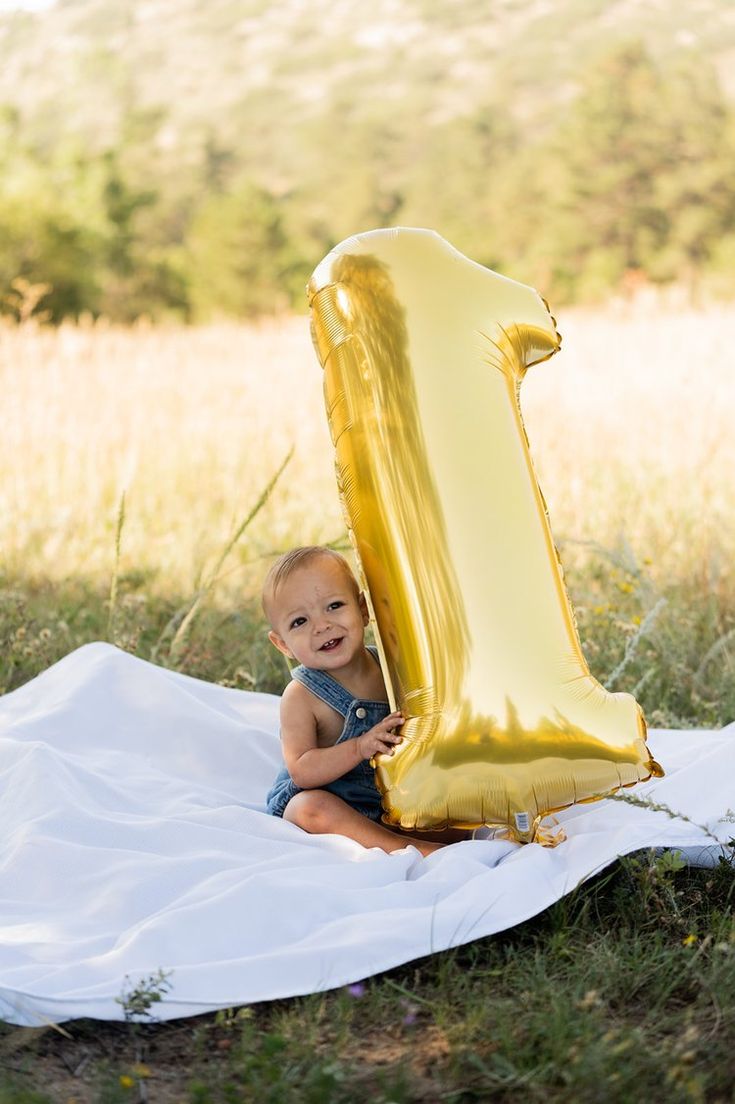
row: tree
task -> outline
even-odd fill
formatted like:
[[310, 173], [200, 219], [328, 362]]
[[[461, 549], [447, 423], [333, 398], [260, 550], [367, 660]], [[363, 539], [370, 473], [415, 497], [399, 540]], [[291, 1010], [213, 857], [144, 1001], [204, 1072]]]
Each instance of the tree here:
[[728, 113], [713, 76], [702, 73], [701, 59], [679, 68], [674, 81], [658, 68], [640, 42], [619, 47], [586, 72], [579, 95], [538, 160], [540, 165], [549, 164], [551, 176], [544, 180], [548, 190], [543, 230], [529, 243], [537, 264], [545, 259], [556, 291], [566, 298], [602, 295], [621, 281], [627, 271], [642, 271], [652, 279], [670, 280], [703, 266], [723, 229], [732, 224], [733, 196], [731, 181], [732, 146], [725, 142]]
[[183, 268], [189, 283], [193, 315], [200, 319], [220, 315], [247, 317], [284, 310], [292, 304], [292, 279], [301, 262], [291, 249], [284, 228], [280, 203], [271, 194], [247, 180], [242, 180], [228, 193], [206, 195], [194, 216], [186, 236]]

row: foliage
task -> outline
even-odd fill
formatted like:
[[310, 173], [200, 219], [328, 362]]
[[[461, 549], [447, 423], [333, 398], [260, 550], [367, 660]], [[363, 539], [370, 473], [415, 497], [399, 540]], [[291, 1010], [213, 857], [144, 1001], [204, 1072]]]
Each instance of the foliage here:
[[[0, 292], [6, 313], [14, 314], [10, 285], [16, 277], [51, 287], [42, 305], [55, 321], [87, 312], [125, 322], [144, 316], [193, 320], [224, 314], [245, 317], [305, 307], [304, 286], [308, 273], [332, 244], [357, 231], [396, 223], [433, 226], [472, 257], [535, 285], [553, 302], [593, 300], [649, 282], [729, 293], [727, 277], [735, 250], [735, 113], [708, 58], [728, 49], [729, 25], [709, 11], [699, 47], [667, 12], [639, 21], [634, 7], [610, 2], [620, 16], [604, 44], [589, 38], [590, 15], [571, 0], [557, 6], [552, 26], [527, 3], [514, 4], [505, 32], [481, 5], [391, 8], [390, 23], [350, 22], [349, 9], [330, 14], [331, 37], [322, 39], [298, 2], [269, 6], [218, 0], [196, 12], [194, 0], [174, 6], [163, 0], [159, 19], [136, 0], [124, 16], [107, 0], [70, 0], [40, 16], [0, 14], [0, 159]], [[419, 28], [429, 42], [441, 39], [458, 64], [445, 66], [419, 47], [398, 67], [393, 44]], [[21, 61], [44, 47], [50, 62], [42, 80], [25, 76]], [[216, 85], [195, 54], [208, 47], [221, 61]], [[508, 48], [494, 54], [486, 44], [505, 33]]]
[[156, 973], [145, 977], [141, 977], [135, 985], [126, 976], [126, 988], [120, 996], [115, 998], [116, 1003], [120, 1004], [123, 1012], [125, 1021], [131, 1024], [152, 1019], [153, 1015], [151, 1010], [155, 1004], [160, 1002], [164, 999], [166, 992], [172, 988], [170, 977], [173, 971], [163, 971], [160, 967]]
[[303, 262], [294, 251], [285, 231], [281, 206], [271, 194], [248, 181], [243, 181], [224, 194], [214, 191], [204, 197], [193, 214], [185, 242], [186, 255], [183, 266], [192, 312], [199, 320], [219, 314], [246, 317], [285, 311], [296, 297], [294, 274], [299, 274], [302, 294], [307, 275]]
[[601, 297], [634, 274], [655, 281], [695, 281], [702, 276], [721, 238], [735, 228], [735, 193], [727, 163], [732, 151], [732, 119], [711, 72], [697, 62], [681, 63], [666, 74], [655, 64], [639, 42], [618, 48], [585, 74], [580, 96], [574, 101], [538, 160], [557, 164], [553, 193], [542, 197], [546, 232], [530, 246], [552, 260], [552, 283], [560, 289], [561, 297]]

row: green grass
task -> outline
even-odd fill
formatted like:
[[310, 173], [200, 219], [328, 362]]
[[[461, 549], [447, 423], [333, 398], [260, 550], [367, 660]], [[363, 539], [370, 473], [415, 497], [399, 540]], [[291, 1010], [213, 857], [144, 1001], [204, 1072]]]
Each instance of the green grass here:
[[[107, 640], [138, 656], [203, 679], [238, 688], [280, 693], [289, 677], [285, 664], [268, 642], [261, 611], [250, 590], [239, 603], [231, 593], [224, 599], [209, 580], [189, 593], [164, 592], [151, 586], [147, 572], [129, 571], [115, 576], [114, 586], [78, 577], [55, 583], [0, 574], [0, 694], [16, 688], [77, 647], [92, 640]], [[567, 580], [584, 652], [593, 674], [610, 689], [630, 691], [638, 698], [652, 727], [717, 727], [735, 719], [735, 591], [726, 572], [704, 579], [684, 575], [663, 587], [655, 582], [649, 565], [639, 559], [625, 541], [616, 549], [577, 547], [570, 541], [562, 544]], [[268, 560], [255, 561], [250, 569], [265, 574]]]
[[268, 642], [265, 626], [255, 605], [226, 609], [213, 602], [201, 610], [183, 645], [172, 651], [173, 631], [192, 602], [189, 594], [152, 595], [147, 589], [145, 575], [122, 575], [119, 580], [113, 635], [107, 636], [109, 595], [106, 589], [90, 581], [71, 579], [59, 585], [0, 577], [0, 692], [5, 693], [21, 685], [76, 648], [91, 641], [108, 639], [128, 652], [191, 675], [230, 686], [280, 693], [288, 676], [284, 662]]

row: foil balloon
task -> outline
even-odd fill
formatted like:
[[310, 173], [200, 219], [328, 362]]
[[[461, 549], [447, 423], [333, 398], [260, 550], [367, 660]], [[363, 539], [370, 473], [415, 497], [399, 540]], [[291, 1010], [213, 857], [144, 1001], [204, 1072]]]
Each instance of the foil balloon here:
[[519, 404], [520, 384], [528, 367], [553, 355], [561, 343], [552, 317], [537, 292], [470, 261], [431, 230], [389, 229], [360, 234], [338, 245], [317, 267], [309, 283], [313, 340], [323, 369], [326, 407], [335, 451], [338, 490], [368, 596], [391, 705], [404, 713], [403, 740], [393, 756], [379, 756], [375, 763], [386, 823], [408, 829], [504, 825], [518, 841], [537, 839], [542, 816], [575, 802], [594, 799], [662, 772], [647, 752], [645, 720], [633, 696], [607, 692], [591, 675], [584, 658], [542, 496], [531, 461]]

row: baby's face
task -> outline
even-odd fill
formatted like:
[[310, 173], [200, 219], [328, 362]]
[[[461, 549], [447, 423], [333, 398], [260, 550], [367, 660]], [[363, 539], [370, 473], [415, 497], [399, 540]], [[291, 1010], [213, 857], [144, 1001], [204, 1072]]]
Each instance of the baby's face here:
[[321, 556], [294, 570], [279, 588], [271, 603], [272, 630], [268, 638], [285, 655], [308, 667], [329, 670], [336, 670], [348, 665], [364, 647], [364, 629], [368, 622], [368, 614], [364, 597], [358, 593], [355, 581], [337, 561], [328, 556]]

